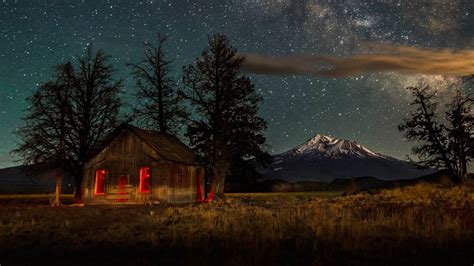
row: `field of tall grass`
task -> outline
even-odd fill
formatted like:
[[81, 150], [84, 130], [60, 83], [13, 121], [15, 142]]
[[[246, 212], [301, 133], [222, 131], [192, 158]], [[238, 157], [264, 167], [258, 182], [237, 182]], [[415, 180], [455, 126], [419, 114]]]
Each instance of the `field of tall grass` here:
[[472, 265], [474, 261], [474, 194], [466, 187], [441, 188], [433, 185], [421, 184], [401, 189], [385, 190], [373, 194], [361, 193], [349, 196], [342, 196], [338, 193], [287, 193], [229, 194], [223, 202], [208, 204], [126, 206], [117, 207], [97, 206], [52, 208], [44, 205], [15, 204], [12, 199], [6, 203], [0, 199], [0, 265], [29, 265], [43, 261], [59, 264], [87, 264], [110, 265], [119, 263], [129, 265], [224, 265], [369, 265]]

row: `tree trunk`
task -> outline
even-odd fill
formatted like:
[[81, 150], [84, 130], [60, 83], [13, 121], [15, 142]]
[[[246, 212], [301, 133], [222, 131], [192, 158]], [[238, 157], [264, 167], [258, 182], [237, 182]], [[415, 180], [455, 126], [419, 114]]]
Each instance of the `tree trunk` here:
[[218, 167], [214, 167], [213, 170], [213, 181], [215, 184], [216, 199], [223, 199], [224, 197], [224, 184], [225, 178], [219, 169], [216, 168]]
[[62, 173], [58, 175], [56, 179], [55, 193], [55, 197], [51, 205], [53, 206], [51, 207], [58, 207], [62, 205], [61, 201], [62, 185], [64, 177], [64, 176]]
[[158, 95], [159, 107], [158, 105], [159, 111], [159, 128], [161, 132], [166, 133], [167, 133], [167, 129], [165, 123], [164, 113], [163, 102], [163, 94], [161, 86], [160, 85], [158, 89], [159, 97]]
[[224, 195], [225, 181], [225, 176], [223, 176], [222, 174], [218, 176], [217, 181], [216, 191], [218, 199], [224, 199]]
[[82, 182], [82, 175], [79, 177], [74, 177], [75, 186], [74, 191], [74, 203], [78, 204], [83, 203], [83, 199]]
[[460, 175], [459, 180], [461, 184], [465, 182], [467, 175], [467, 164], [466, 160], [462, 160], [460, 168]]
[[209, 188], [208, 184], [211, 179], [210, 178], [210, 174], [208, 166], [206, 165], [204, 168], [204, 175], [203, 173], [204, 179], [204, 198], [207, 199], [207, 196], [209, 192]]

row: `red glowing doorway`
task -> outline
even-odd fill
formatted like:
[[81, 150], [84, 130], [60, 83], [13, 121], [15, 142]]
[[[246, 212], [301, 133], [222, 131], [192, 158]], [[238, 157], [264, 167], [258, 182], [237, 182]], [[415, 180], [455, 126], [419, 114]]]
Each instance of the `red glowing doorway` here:
[[122, 174], [118, 176], [118, 185], [117, 198], [117, 202], [126, 202], [127, 196], [127, 190], [129, 183], [129, 178], [127, 174]]

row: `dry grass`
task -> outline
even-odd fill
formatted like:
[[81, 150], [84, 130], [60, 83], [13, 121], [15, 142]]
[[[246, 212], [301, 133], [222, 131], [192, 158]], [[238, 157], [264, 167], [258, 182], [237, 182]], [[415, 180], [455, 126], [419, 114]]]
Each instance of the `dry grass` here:
[[[74, 261], [78, 264], [96, 262], [100, 264], [165, 264], [170, 263], [200, 265], [218, 264], [235, 265], [303, 264], [324, 265], [365, 265], [369, 264], [398, 265], [440, 264], [471, 265], [474, 260], [474, 196], [466, 187], [441, 188], [430, 185], [421, 184], [408, 188], [382, 191], [374, 195], [360, 194], [345, 197], [324, 193], [313, 193], [231, 194], [223, 202], [212, 204], [193, 204], [173, 206], [164, 205], [121, 207], [96, 206], [52, 208], [40, 205], [33, 206], [22, 204], [0, 204], [0, 261], [29, 264], [29, 258], [39, 259], [44, 254], [54, 254], [59, 262]], [[95, 260], [88, 260], [85, 255], [94, 255]]]

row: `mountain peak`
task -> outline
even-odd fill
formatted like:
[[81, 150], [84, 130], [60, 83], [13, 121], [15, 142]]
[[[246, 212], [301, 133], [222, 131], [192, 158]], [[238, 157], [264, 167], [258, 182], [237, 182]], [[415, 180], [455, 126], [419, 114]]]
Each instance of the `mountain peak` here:
[[315, 157], [332, 157], [336, 158], [343, 157], [384, 157], [384, 156], [370, 150], [354, 141], [336, 138], [336, 137], [320, 134], [319, 133], [304, 143], [287, 152], [287, 154], [308, 156]]
[[330, 142], [337, 139], [331, 136], [323, 135], [318, 133], [312, 138], [310, 139], [305, 143], [310, 144], [315, 144], [321, 142]]
[[327, 182], [337, 179], [345, 179], [357, 177], [371, 176], [389, 180], [414, 178], [430, 172], [425, 170], [416, 169], [411, 163], [380, 154], [372, 151], [354, 141], [341, 139], [331, 136], [320, 134], [316, 134], [305, 142], [286, 152], [279, 154], [273, 156], [273, 163], [268, 168], [258, 168], [264, 178], [279, 179], [295, 182], [306, 180], [315, 180]]

